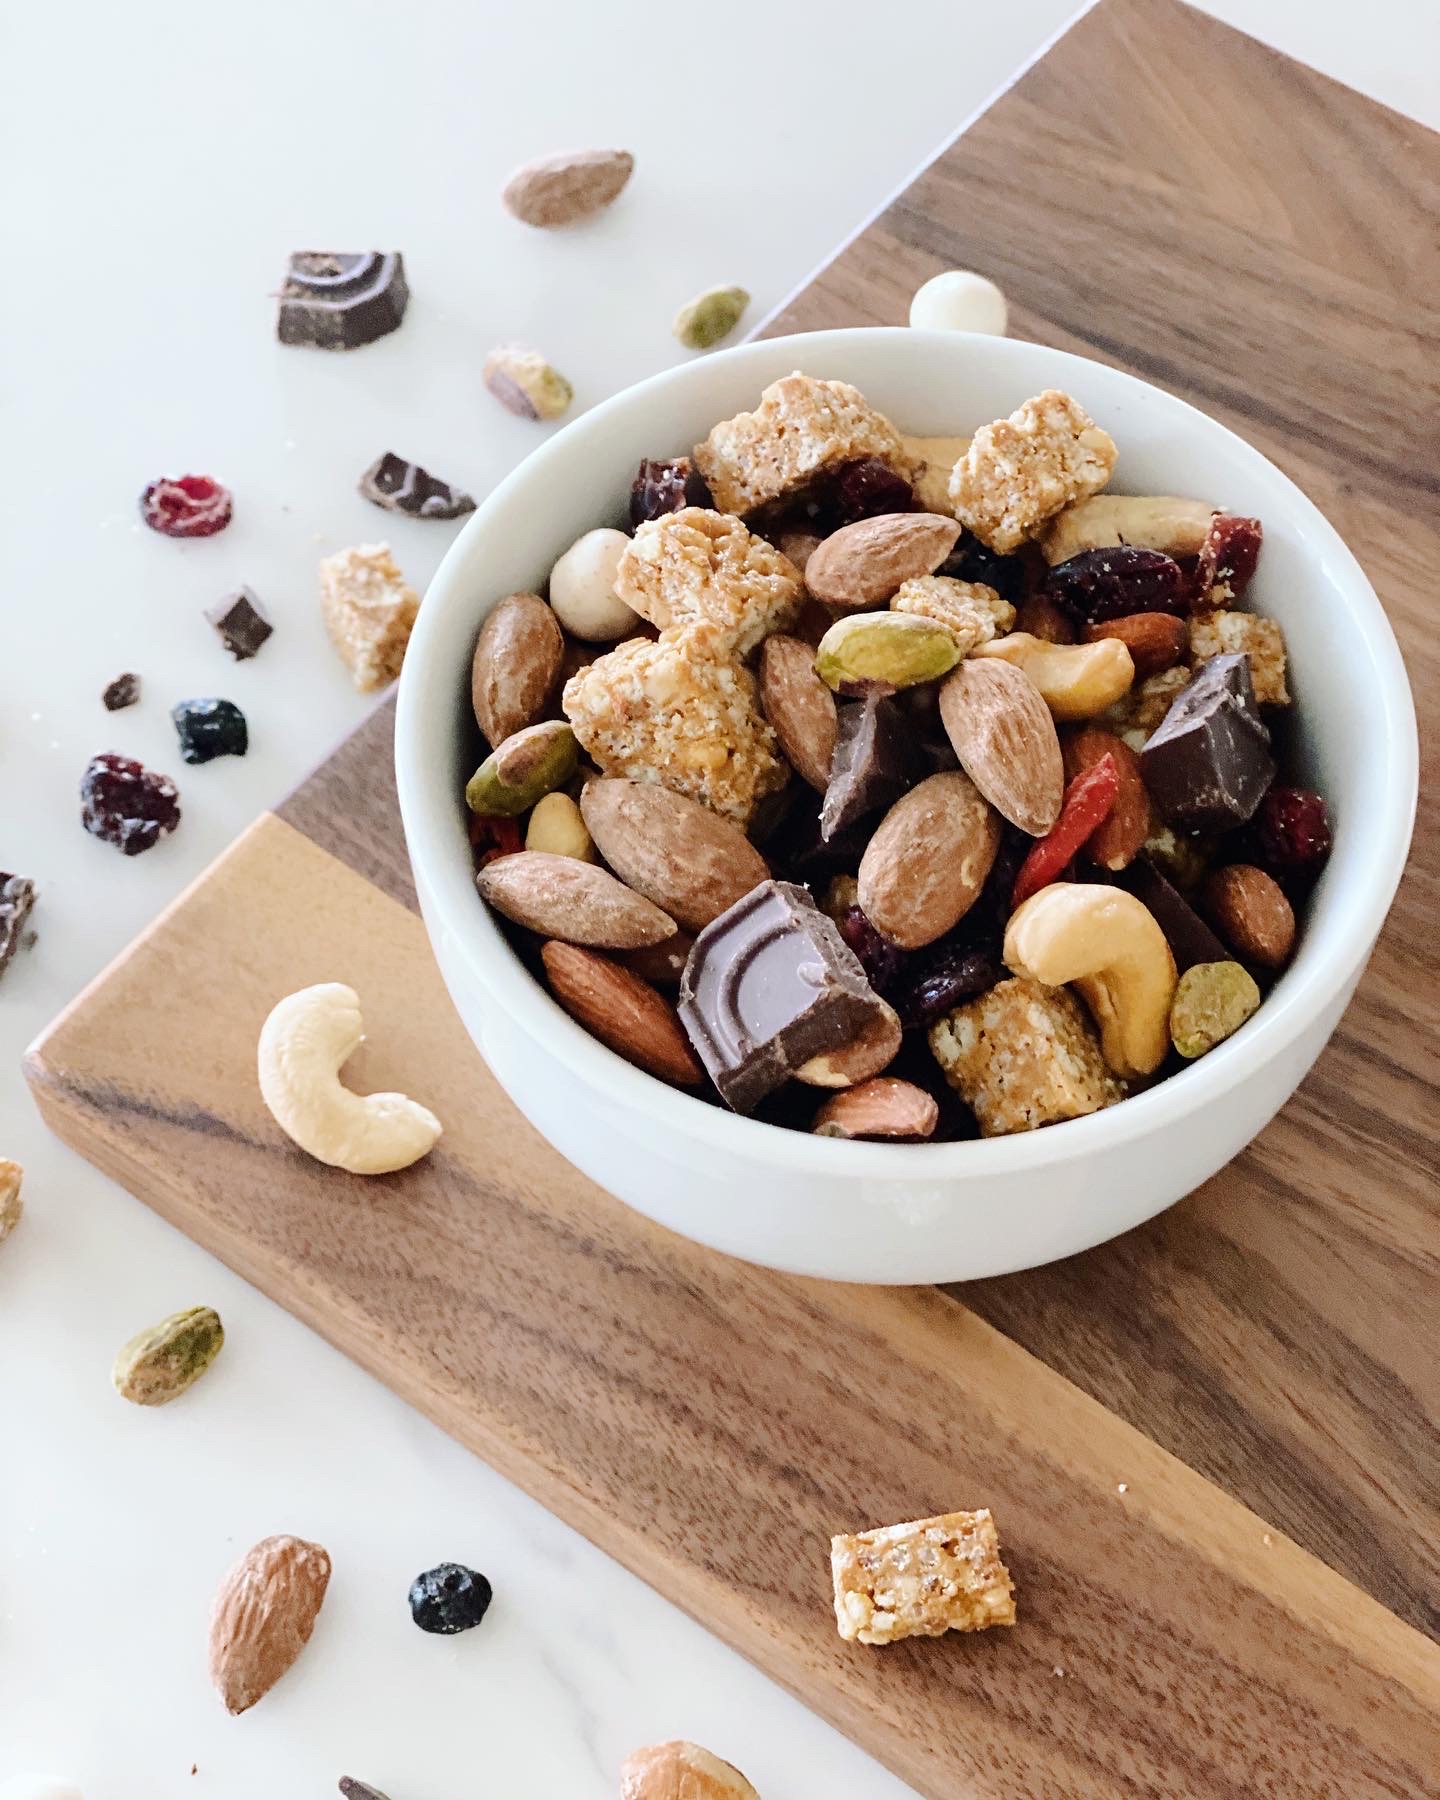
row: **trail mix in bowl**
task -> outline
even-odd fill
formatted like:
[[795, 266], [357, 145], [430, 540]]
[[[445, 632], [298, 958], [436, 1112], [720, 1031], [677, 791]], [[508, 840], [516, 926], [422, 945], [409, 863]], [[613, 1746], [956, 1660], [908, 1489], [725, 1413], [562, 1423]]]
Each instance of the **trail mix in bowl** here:
[[566, 1010], [612, 1049], [659, 1078], [771, 1121], [838, 1137], [921, 1139], [1019, 1132], [1099, 1110], [1181, 1068], [1242, 1026], [1294, 951], [1299, 907], [1330, 851], [1330, 825], [1320, 796], [1281, 781], [1273, 726], [1292, 704], [1282, 629], [1243, 603], [1261, 551], [1262, 525], [1205, 499], [1108, 494], [1117, 447], [1071, 395], [1047, 390], [966, 437], [908, 438], [851, 386], [796, 373], [767, 387], [755, 410], [721, 422], [691, 454], [641, 462], [625, 527], [600, 522], [555, 563], [547, 593], [505, 596], [484, 619], [473, 657], [472, 702], [489, 750], [465, 788], [481, 896], [513, 926], [512, 941]]

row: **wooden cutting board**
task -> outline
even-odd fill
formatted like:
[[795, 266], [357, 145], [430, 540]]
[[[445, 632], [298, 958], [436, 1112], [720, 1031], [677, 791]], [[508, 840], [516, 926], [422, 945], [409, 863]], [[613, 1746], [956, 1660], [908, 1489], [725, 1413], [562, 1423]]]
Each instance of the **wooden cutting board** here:
[[[39, 1107], [66, 1140], [726, 1639], [933, 1800], [1110, 1796], [1412, 1796], [1440, 1793], [1440, 1531], [1436, 1508], [1436, 1127], [1433, 958], [1440, 842], [1427, 816], [1394, 915], [1343, 1027], [1293, 1103], [1241, 1160], [1152, 1225], [1066, 1264], [955, 1291], [862, 1289], [775, 1276], [702, 1251], [639, 1219], [578, 1176], [519, 1118], [489, 1076], [448, 1004], [415, 911], [390, 776], [389, 703], [273, 814], [267, 814], [41, 1037], [28, 1066]], [[985, 269], [1011, 295], [1014, 331], [1131, 367], [1233, 423], [1297, 478], [1347, 535], [1391, 610], [1423, 705], [1436, 693], [1440, 139], [1169, 0], [1104, 0], [770, 322], [771, 332], [902, 319], [917, 282], [951, 264]], [[411, 1172], [369, 1183], [318, 1167], [280, 1137], [255, 1092], [252, 1047], [275, 997], [320, 978], [349, 981], [363, 994], [370, 1040], [351, 1066], [357, 1087], [403, 1086], [447, 1121], [440, 1149]], [[977, 1503], [994, 1507], [1020, 1595], [1017, 1629], [878, 1651], [842, 1646], [829, 1611], [827, 1540], [832, 1532]]]

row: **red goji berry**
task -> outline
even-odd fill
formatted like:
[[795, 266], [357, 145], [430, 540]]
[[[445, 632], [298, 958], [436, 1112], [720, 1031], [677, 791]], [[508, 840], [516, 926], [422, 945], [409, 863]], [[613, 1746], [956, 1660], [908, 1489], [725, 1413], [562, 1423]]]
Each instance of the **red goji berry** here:
[[1092, 765], [1074, 778], [1066, 789], [1057, 821], [1048, 834], [1034, 844], [1018, 871], [1011, 897], [1012, 910], [1019, 907], [1026, 899], [1055, 880], [1109, 814], [1115, 802], [1121, 782], [1115, 756], [1108, 750]]

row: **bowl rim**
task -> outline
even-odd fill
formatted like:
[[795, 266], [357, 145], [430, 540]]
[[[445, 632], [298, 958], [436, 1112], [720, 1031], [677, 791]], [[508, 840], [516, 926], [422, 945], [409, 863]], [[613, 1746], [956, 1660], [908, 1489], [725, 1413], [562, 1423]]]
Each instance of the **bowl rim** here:
[[[1299, 1040], [1361, 973], [1405, 867], [1418, 797], [1418, 742], [1413, 701], [1400, 649], [1374, 588], [1337, 531], [1297, 484], [1244, 438], [1188, 401], [1121, 368], [1026, 340], [867, 326], [757, 340], [659, 371], [601, 402], [541, 444], [495, 487], [458, 533], [426, 591], [400, 677], [395, 730], [396, 787], [409, 853], [426, 907], [427, 930], [444, 932], [489, 1002], [502, 1008], [570, 1074], [617, 1107], [617, 1118], [641, 1113], [684, 1138], [798, 1175], [886, 1184], [994, 1177], [1066, 1163], [1160, 1132], [1223, 1098]], [[1356, 875], [1343, 926], [1313, 964], [1277, 989], [1238, 1033], [1182, 1071], [1115, 1106], [1031, 1132], [939, 1143], [890, 1144], [825, 1138], [733, 1113], [649, 1075], [606, 1047], [569, 1016], [516, 956], [476, 898], [470, 871], [449, 869], [456, 797], [447, 772], [433, 768], [427, 755], [423, 698], [430, 646], [446, 607], [463, 603], [460, 576], [472, 539], [505, 513], [517, 492], [643, 397], [713, 372], [716, 365], [787, 360], [796, 368], [897, 333], [946, 355], [960, 343], [982, 343], [998, 357], [1011, 345], [1048, 358], [1058, 386], [1098, 369], [1193, 416], [1286, 486], [1311, 539], [1330, 556], [1361, 627], [1375, 701], [1376, 745], [1387, 804], [1353, 836], [1347, 866], [1362, 852], [1371, 861]]]

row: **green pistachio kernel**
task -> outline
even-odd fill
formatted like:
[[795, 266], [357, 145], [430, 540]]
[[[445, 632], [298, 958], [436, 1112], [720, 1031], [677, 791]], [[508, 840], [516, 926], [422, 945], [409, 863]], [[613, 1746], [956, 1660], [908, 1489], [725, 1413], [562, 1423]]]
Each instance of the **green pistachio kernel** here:
[[542, 797], [566, 783], [574, 772], [578, 761], [577, 743], [570, 725], [562, 720], [549, 720], [514, 733], [495, 749], [468, 782], [465, 793], [467, 806], [475, 813], [487, 816], [517, 817], [531, 809]]
[[693, 350], [704, 350], [720, 342], [735, 328], [749, 303], [751, 295], [740, 286], [712, 288], [698, 296], [681, 309], [676, 316], [673, 327], [674, 336], [686, 347]]
[[135, 1404], [153, 1406], [165, 1404], [185, 1391], [213, 1364], [223, 1345], [224, 1333], [219, 1314], [209, 1307], [192, 1307], [176, 1313], [133, 1337], [119, 1352], [112, 1371], [112, 1381], [121, 1396]]
[[891, 612], [850, 614], [832, 624], [821, 639], [815, 658], [816, 671], [829, 688], [841, 694], [897, 690], [941, 678], [960, 660], [960, 648], [950, 630], [927, 617]]
[[1226, 961], [1193, 965], [1180, 978], [1170, 1010], [1170, 1034], [1176, 1050], [1189, 1060], [1201, 1056], [1234, 1033], [1259, 1007], [1262, 995], [1254, 979], [1238, 962]]

